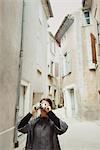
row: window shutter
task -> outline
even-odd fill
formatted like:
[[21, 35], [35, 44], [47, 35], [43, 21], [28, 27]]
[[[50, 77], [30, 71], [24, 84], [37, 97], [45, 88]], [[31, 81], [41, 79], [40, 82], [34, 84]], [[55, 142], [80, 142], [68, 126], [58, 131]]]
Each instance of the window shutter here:
[[90, 34], [91, 38], [91, 42], [92, 54], [92, 62], [96, 64], [97, 64], [96, 49], [96, 41], [95, 37], [92, 33]]

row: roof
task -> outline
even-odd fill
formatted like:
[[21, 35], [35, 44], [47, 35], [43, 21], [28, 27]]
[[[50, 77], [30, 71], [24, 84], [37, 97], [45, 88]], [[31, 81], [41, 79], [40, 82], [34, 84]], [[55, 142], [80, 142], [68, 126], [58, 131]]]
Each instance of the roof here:
[[72, 15], [67, 15], [64, 19], [57, 32], [55, 35], [55, 38], [59, 45], [60, 47], [61, 43], [61, 40], [66, 31], [68, 30], [73, 23], [74, 21], [74, 17], [73, 19]]
[[50, 2], [49, 0], [41, 0], [42, 2], [42, 4], [44, 8], [47, 18], [52, 17], [53, 17], [53, 14]]

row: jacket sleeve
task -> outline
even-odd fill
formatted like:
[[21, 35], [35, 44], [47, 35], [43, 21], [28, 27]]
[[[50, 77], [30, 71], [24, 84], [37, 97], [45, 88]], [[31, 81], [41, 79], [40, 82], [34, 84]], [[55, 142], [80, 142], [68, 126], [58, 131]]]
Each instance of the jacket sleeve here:
[[65, 122], [60, 119], [51, 111], [49, 111], [48, 114], [49, 118], [53, 121], [56, 134], [59, 134], [60, 135], [64, 133], [64, 131], [65, 133], [68, 128], [68, 125], [65, 123], [67, 122]]
[[24, 134], [27, 133], [31, 126], [30, 122], [29, 122], [32, 116], [31, 112], [30, 114], [29, 112], [20, 122], [18, 125], [18, 131], [24, 133]]

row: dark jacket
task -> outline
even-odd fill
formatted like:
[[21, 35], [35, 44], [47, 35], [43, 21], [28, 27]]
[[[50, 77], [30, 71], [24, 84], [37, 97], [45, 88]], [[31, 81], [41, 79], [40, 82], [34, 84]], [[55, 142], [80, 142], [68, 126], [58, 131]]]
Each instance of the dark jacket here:
[[[26, 115], [21, 121], [18, 127], [18, 131], [19, 131], [25, 134], [26, 133], [27, 133], [26, 148], [25, 150], [34, 150], [33, 147], [34, 136], [34, 132], [33, 131], [36, 125], [39, 121], [41, 117], [39, 117], [35, 119], [29, 119], [33, 116], [30, 113]], [[53, 128], [52, 129], [51, 131], [53, 136], [52, 135], [53, 139], [53, 149], [50, 150], [61, 150], [58, 139], [58, 136], [56, 135], [60, 135], [62, 134], [67, 130], [68, 126], [68, 125], [57, 117], [56, 116], [51, 110], [48, 114], [49, 122], [49, 126]], [[37, 150], [37, 148], [35, 149]]]

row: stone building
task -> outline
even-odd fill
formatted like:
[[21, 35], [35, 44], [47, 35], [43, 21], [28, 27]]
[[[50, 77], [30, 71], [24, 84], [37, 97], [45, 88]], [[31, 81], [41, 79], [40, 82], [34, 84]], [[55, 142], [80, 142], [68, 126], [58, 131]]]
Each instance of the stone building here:
[[[83, 3], [83, 10], [89, 10], [91, 15], [92, 21], [92, 25], [93, 25], [91, 30], [91, 34], [92, 32], [94, 37], [94, 42], [96, 46], [95, 50], [96, 54], [96, 59], [97, 63], [96, 61], [97, 66], [95, 71], [96, 75], [96, 88], [97, 86], [96, 92], [98, 96], [99, 110], [100, 110], [100, 2], [99, 0], [84, 0]], [[100, 111], [99, 111], [98, 112], [100, 118]], [[94, 53], [93, 51], [92, 53]]]
[[55, 108], [57, 108], [60, 102], [60, 48], [54, 37], [50, 32], [48, 35], [48, 45], [47, 56], [48, 72], [47, 71], [48, 80], [47, 85], [48, 83], [47, 88], [47, 97], [48, 97], [53, 101], [54, 107]]
[[95, 37], [97, 37], [97, 32], [93, 32], [95, 31], [93, 30], [95, 25], [89, 9], [81, 9], [83, 10], [79, 10], [71, 15], [67, 15], [63, 21], [56, 34], [55, 37], [60, 46], [61, 46], [62, 52], [63, 63], [62, 68], [63, 68], [62, 72], [62, 85], [64, 96], [64, 106], [65, 106], [68, 117], [80, 117], [84, 119], [88, 119], [90, 120], [94, 119], [98, 119], [100, 110], [100, 104], [98, 100], [97, 80], [97, 76], [96, 75], [98, 63], [97, 58], [98, 52], [98, 39], [96, 43], [95, 42]]
[[49, 0], [29, 0], [31, 1], [23, 0], [22, 1], [18, 0], [13, 1], [11, 0], [1, 0], [0, 3], [0, 61], [0, 97], [1, 95], [0, 104], [0, 117], [3, 119], [0, 122], [0, 150], [13, 150], [14, 148], [20, 146], [17, 149], [23, 150], [24, 146], [25, 136], [23, 136], [18, 132], [16, 128], [19, 121], [26, 113], [30, 111], [32, 104], [34, 104], [40, 100], [40, 98], [47, 96], [46, 94], [47, 76], [48, 69], [47, 62], [47, 40], [48, 34], [47, 30], [48, 26], [47, 21], [49, 18], [53, 16], [51, 6]]
[[[31, 1], [24, 0], [23, 20], [23, 36], [22, 47], [23, 51], [22, 58], [22, 65], [21, 78], [20, 95], [18, 104], [19, 112], [18, 110], [17, 121], [15, 122], [19, 122], [23, 116], [29, 112], [32, 108], [32, 104], [33, 105], [40, 101], [43, 97], [47, 97], [47, 92], [46, 94], [47, 88], [47, 73], [48, 69], [47, 62], [47, 56], [48, 32], [48, 24], [47, 22], [49, 18], [53, 16], [52, 10], [51, 8], [50, 1], [48, 0], [29, 0]], [[18, 140], [19, 144], [19, 149], [23, 149], [25, 145], [24, 144], [26, 137], [18, 132], [16, 132], [16, 139], [17, 137], [16, 143]]]
[[15, 120], [16, 102], [17, 102], [18, 96], [17, 97], [19, 78], [19, 66], [21, 58], [20, 59], [21, 47], [21, 36], [22, 16], [22, 1], [18, 0], [11, 1], [7, 0], [8, 1], [2, 0], [0, 0], [0, 150], [13, 150], [14, 148], [14, 138]]

